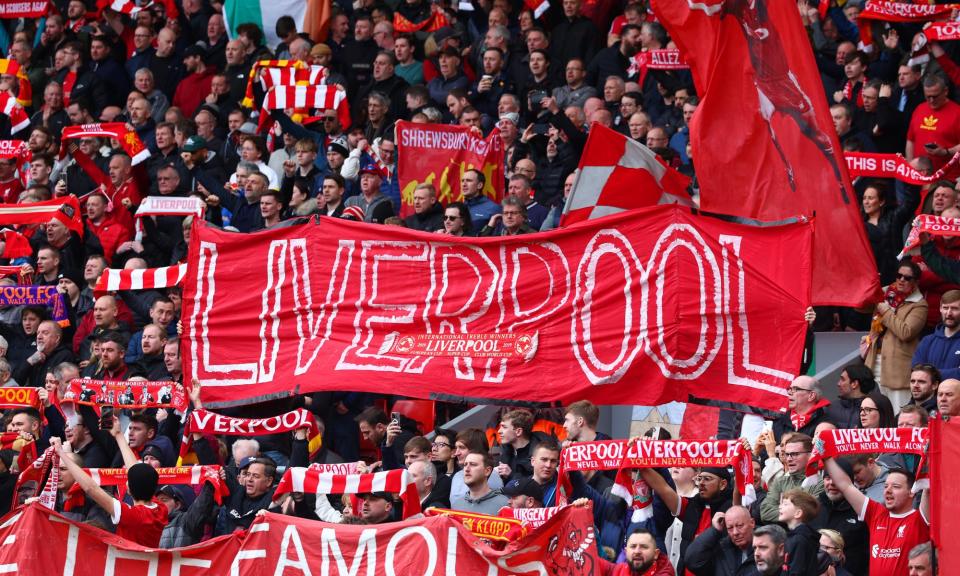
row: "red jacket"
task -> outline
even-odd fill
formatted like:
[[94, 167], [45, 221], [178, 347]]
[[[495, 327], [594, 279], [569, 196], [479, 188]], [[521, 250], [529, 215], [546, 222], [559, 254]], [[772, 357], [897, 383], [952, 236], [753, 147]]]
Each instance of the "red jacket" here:
[[[641, 576], [675, 576], [675, 571], [666, 554], [661, 552], [654, 564]], [[603, 576], [630, 576], [631, 573], [629, 564], [625, 562], [616, 564], [600, 558], [600, 574]]]
[[119, 223], [116, 219], [111, 216], [105, 216], [100, 224], [96, 224], [89, 220], [87, 222], [88, 227], [99, 239], [104, 251], [108, 263], [112, 263], [112, 258], [120, 244], [128, 240], [132, 237], [132, 231], [127, 225]]
[[216, 72], [213, 68], [207, 68], [204, 72], [191, 74], [180, 81], [173, 98], [173, 106], [178, 106], [187, 118], [193, 117], [195, 111], [204, 101], [205, 97], [209, 94], [211, 89], [212, 79]]

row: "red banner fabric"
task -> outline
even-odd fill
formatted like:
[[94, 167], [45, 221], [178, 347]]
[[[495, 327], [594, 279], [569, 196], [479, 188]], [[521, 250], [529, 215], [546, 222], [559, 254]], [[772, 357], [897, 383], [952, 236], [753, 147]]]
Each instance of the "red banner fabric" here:
[[652, 0], [654, 11], [690, 64], [700, 102], [691, 124], [691, 143], [701, 181], [701, 206], [705, 211], [770, 221], [815, 213], [819, 232], [815, 243], [812, 302], [821, 305], [858, 305], [880, 297], [878, 275], [860, 217], [857, 197], [851, 187], [806, 32], [796, 10], [787, 10], [769, 0], [707, 0], [695, 2]]
[[0, 563], [8, 572], [24, 576], [45, 576], [70, 573], [76, 576], [119, 574], [126, 576], [190, 576], [213, 575], [260, 576], [267, 574], [362, 574], [370, 576], [406, 575], [410, 574], [430, 576], [489, 574], [525, 576], [587, 576], [601, 573], [594, 534], [592, 514], [590, 507], [567, 507], [539, 529], [497, 551], [483, 543], [453, 518], [440, 516], [376, 525], [335, 525], [270, 513], [256, 519], [248, 531], [220, 537], [190, 547], [166, 550], [147, 548], [85, 524], [74, 522], [35, 503], [16, 512], [0, 529]]
[[485, 175], [484, 194], [494, 201], [500, 202], [504, 194], [504, 151], [498, 129], [494, 129], [485, 139], [467, 127], [432, 124], [422, 124], [400, 121], [396, 125], [399, 183], [401, 194], [401, 218], [413, 214], [413, 197], [416, 186], [423, 183], [432, 183], [437, 190], [438, 201], [445, 205], [462, 199], [460, 179], [464, 172], [470, 169], [477, 169]]
[[[500, 238], [460, 238], [320, 217], [307, 224], [240, 236], [194, 221], [184, 288], [185, 385], [202, 380], [205, 405], [216, 407], [321, 390], [390, 391], [417, 398], [459, 397], [547, 402], [589, 398], [596, 403], [656, 405], [693, 396], [780, 410], [786, 407], [786, 390], [799, 366], [806, 327], [803, 318], [810, 282], [811, 225], [803, 223], [772, 227], [750, 227], [698, 216], [673, 206], [658, 206], [591, 220], [555, 232]], [[407, 355], [393, 344], [423, 334], [458, 335], [476, 351], [471, 358], [429, 354], [416, 346]], [[476, 342], [473, 335], [532, 334], [513, 357], [489, 357], [501, 344], [497, 338]]]
[[49, 7], [49, 0], [2, 0], [0, 3], [0, 19], [31, 18], [41, 18], [47, 14]]
[[425, 512], [425, 516], [434, 516], [441, 515], [451, 517], [459, 522], [474, 535], [484, 540], [492, 542], [506, 542], [522, 536], [527, 531], [521, 521], [510, 516], [501, 514], [496, 516], [431, 507]]
[[894, 178], [903, 182], [915, 185], [924, 185], [946, 179], [954, 179], [960, 171], [960, 153], [955, 154], [944, 166], [929, 176], [924, 175], [912, 167], [904, 157], [898, 154], [884, 154], [853, 152], [845, 152], [844, 155], [850, 177], [861, 177]]
[[128, 130], [124, 123], [117, 122], [115, 123], [98, 123], [64, 127], [61, 137], [63, 142], [61, 149], [61, 157], [65, 153], [67, 140], [95, 137], [116, 139], [127, 155], [131, 157], [133, 166], [150, 157], [150, 152], [143, 143], [135, 131]]
[[80, 212], [79, 203], [76, 197], [69, 196], [26, 204], [0, 205], [0, 225], [45, 224], [54, 218], [58, 219], [67, 227], [81, 235], [84, 233]]
[[960, 534], [960, 499], [956, 498], [955, 485], [956, 479], [960, 473], [960, 419], [952, 418], [945, 421], [938, 417], [930, 420], [930, 444], [928, 454], [930, 467], [931, 537], [938, 549], [939, 574], [960, 574], [960, 546], [948, 543], [956, 534]]

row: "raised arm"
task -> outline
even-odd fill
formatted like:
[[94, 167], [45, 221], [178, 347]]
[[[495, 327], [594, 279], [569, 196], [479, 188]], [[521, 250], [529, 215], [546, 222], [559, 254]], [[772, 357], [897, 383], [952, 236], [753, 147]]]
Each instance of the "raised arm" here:
[[113, 516], [114, 510], [114, 498], [100, 487], [72, 458], [68, 457], [59, 438], [51, 438], [50, 442], [54, 449], [60, 457], [60, 461], [70, 472], [76, 482], [85, 493], [89, 497], [109, 515]]
[[825, 470], [832, 480], [835, 487], [843, 494], [847, 501], [859, 516], [862, 512], [866, 496], [855, 486], [850, 478], [836, 462], [833, 458], [828, 458], [824, 460]]

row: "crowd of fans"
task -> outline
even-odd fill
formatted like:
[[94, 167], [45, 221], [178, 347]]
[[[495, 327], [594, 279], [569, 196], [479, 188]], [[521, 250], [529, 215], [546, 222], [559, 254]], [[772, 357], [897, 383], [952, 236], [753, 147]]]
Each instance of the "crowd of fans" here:
[[[503, 507], [550, 506], [555, 500], [559, 457], [564, 443], [598, 440], [598, 409], [586, 400], [573, 404], [543, 432], [534, 429], [551, 418], [522, 410], [502, 411], [491, 434], [481, 429], [425, 429], [410, 418], [388, 416], [389, 397], [347, 391], [315, 394], [231, 410], [236, 417], [262, 417], [305, 406], [324, 432], [324, 449], [310, 458], [306, 431], [253, 438], [192, 436], [200, 463], [221, 464], [231, 496], [218, 506], [211, 487], [158, 486], [154, 467], [174, 465], [186, 415], [169, 409], [122, 413], [103, 421], [88, 407], [66, 416], [56, 407], [74, 377], [183, 381], [177, 323], [181, 308], [180, 289], [122, 291], [96, 297], [93, 289], [105, 268], [144, 269], [184, 261], [192, 217], [161, 216], [141, 218], [142, 231], [135, 233], [133, 215], [144, 196], [197, 196], [207, 205], [206, 220], [240, 233], [280, 226], [317, 214], [461, 236], [508, 236], [556, 227], [592, 122], [602, 124], [650, 147], [668, 164], [694, 177], [690, 196], [698, 196], [687, 126], [699, 103], [688, 70], [643, 70], [631, 58], [639, 52], [674, 47], [645, 2], [562, 0], [536, 19], [528, 6], [506, 0], [430, 4], [423, 0], [335, 2], [328, 40], [313, 44], [287, 16], [272, 24], [281, 43], [270, 46], [256, 24], [241, 24], [229, 38], [218, 0], [178, 0], [179, 16], [170, 18], [163, 2], [151, 3], [132, 17], [79, 0], [54, 0], [58, 12], [41, 20], [3, 20], [7, 54], [26, 74], [33, 96], [29, 127], [19, 130], [0, 114], [0, 138], [26, 140], [29, 163], [0, 159], [0, 193], [5, 204], [30, 203], [67, 195], [83, 197], [84, 233], [69, 230], [60, 220], [17, 228], [31, 240], [33, 256], [12, 261], [23, 272], [0, 279], [5, 287], [29, 276], [34, 284], [58, 286], [68, 303], [70, 326], [62, 327], [45, 307], [0, 307], [0, 385], [38, 387], [45, 410], [8, 410], [5, 429], [62, 456], [57, 510], [151, 546], [179, 547], [249, 526], [258, 512], [269, 508], [330, 522], [377, 523], [399, 519], [399, 502], [389, 493], [363, 494], [359, 517], [338, 498], [299, 494], [272, 500], [282, 469], [311, 463], [361, 462], [359, 471], [405, 468], [414, 476], [422, 505], [493, 514]], [[926, 498], [910, 494], [919, 462], [909, 454], [887, 454], [828, 461], [821, 481], [811, 488], [801, 485], [814, 440], [826, 428], [922, 427], [935, 415], [960, 414], [960, 252], [955, 238], [924, 239], [920, 254], [896, 260], [914, 213], [960, 217], [955, 180], [919, 187], [891, 180], [854, 181], [885, 296], [874, 309], [818, 309], [817, 330], [870, 330], [861, 345], [863, 362], [847, 366], [836, 383], [839, 400], [830, 404], [817, 380], [800, 376], [790, 388], [790, 410], [752, 445], [758, 501], [745, 506], [726, 468], [636, 471], [653, 492], [654, 519], [635, 523], [628, 504], [611, 494], [611, 475], [571, 472], [572, 498], [592, 502], [598, 543], [616, 574], [933, 574], [934, 555], [928, 542]], [[796, 3], [806, 28], [843, 149], [903, 154], [920, 173], [931, 174], [960, 149], [960, 109], [952, 90], [960, 78], [956, 43], [929, 43], [930, 62], [910, 61], [910, 45], [920, 26], [896, 23], [884, 30], [872, 52], [858, 51], [857, 1], [831, 7], [822, 19], [814, 1]], [[441, 206], [435, 186], [421, 183], [412, 194], [413, 214], [401, 220], [395, 127], [397, 121], [464, 125], [486, 136], [497, 127], [505, 152], [505, 198], [499, 205], [482, 194], [487, 177], [478, 169], [459, 175], [463, 198]], [[263, 90], [254, 82], [255, 106], [242, 107], [254, 62], [289, 58], [328, 69], [323, 82], [345, 90], [352, 115], [349, 124], [333, 109], [305, 119], [291, 110], [269, 111], [268, 135], [257, 131]], [[150, 158], [136, 164], [115, 139], [89, 137], [62, 141], [64, 127], [121, 121], [151, 150]], [[95, 484], [82, 468], [128, 467], [130, 491], [124, 501]], [[29, 495], [14, 493], [16, 451], [0, 450], [0, 509]], [[16, 75], [0, 75], [0, 90], [17, 96], [25, 89]], [[201, 408], [199, 387], [192, 388], [192, 409]], [[442, 12], [447, 25], [430, 26]]]

